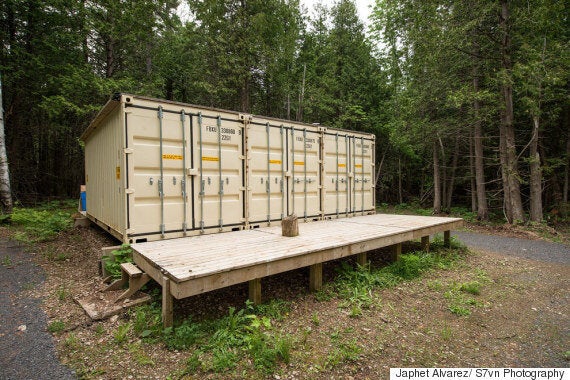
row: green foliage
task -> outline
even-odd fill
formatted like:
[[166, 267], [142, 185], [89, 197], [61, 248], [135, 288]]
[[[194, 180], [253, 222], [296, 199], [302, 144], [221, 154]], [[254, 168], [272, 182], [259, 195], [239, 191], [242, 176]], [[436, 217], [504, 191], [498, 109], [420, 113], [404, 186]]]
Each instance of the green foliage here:
[[479, 282], [475, 281], [469, 281], [471, 282], [467, 282], [460, 284], [459, 289], [460, 291], [474, 295], [479, 295], [480, 293], [481, 284]]
[[[145, 340], [152, 342], [162, 337], [163, 332], [160, 306], [156, 303], [151, 305], [143, 305], [131, 311], [130, 314], [134, 333]], [[168, 334], [164, 334], [168, 336], [172, 334], [171, 329]]]
[[69, 292], [66, 286], [67, 285], [61, 285], [56, 291], [56, 295], [59, 301], [63, 301], [69, 297]]
[[[444, 248], [442, 242], [436, 242], [432, 247], [432, 252], [428, 253], [422, 251], [409, 253], [401, 255], [399, 260], [387, 266], [379, 268], [372, 268], [368, 265], [364, 266], [359, 265], [355, 268], [343, 261], [338, 269], [338, 276], [332, 285], [325, 288], [320, 292], [327, 295], [326, 300], [335, 297], [341, 298], [340, 307], [349, 309], [349, 316], [355, 318], [361, 317], [364, 311], [379, 302], [374, 295], [373, 290], [392, 287], [404, 281], [413, 280], [432, 268], [446, 269], [450, 267], [460, 258], [460, 254], [465, 248], [459, 246], [450, 250]], [[465, 289], [474, 290], [476, 286], [470, 283], [465, 283]], [[440, 283], [431, 287], [441, 288], [444, 286]], [[439, 253], [443, 251], [445, 255]]]
[[10, 256], [6, 255], [5, 255], [2, 260], [2, 265], [6, 267], [12, 267], [13, 264]]
[[[269, 318], [276, 321], [282, 321], [289, 312], [291, 308], [291, 302], [278, 299], [273, 299], [266, 303], [254, 306], [254, 310], [256, 314], [260, 314]], [[246, 305], [248, 301], [247, 300]]]
[[282, 335], [274, 331], [272, 320], [281, 321], [291, 305], [287, 302], [276, 300], [268, 304], [255, 306], [249, 300], [243, 309], [230, 308], [227, 315], [219, 319], [197, 322], [187, 319], [172, 327], [162, 329], [160, 305], [156, 303], [139, 307], [130, 313], [130, 323], [119, 327], [114, 336], [118, 344], [124, 343], [131, 328], [134, 334], [146, 341], [154, 342], [159, 338], [169, 350], [195, 350], [188, 360], [184, 373], [191, 374], [201, 369], [208, 371], [221, 372], [235, 368], [242, 355], [248, 355], [256, 369], [268, 374], [272, 373], [279, 362], [287, 363], [290, 359], [290, 351], [294, 340], [288, 335]]
[[57, 237], [59, 233], [68, 229], [72, 226], [71, 213], [60, 209], [54, 209], [52, 204], [48, 204], [37, 208], [14, 208], [11, 220], [12, 224], [21, 228], [15, 233], [15, 238], [20, 241], [29, 243], [42, 242], [52, 240]]
[[[204, 334], [201, 325], [193, 323], [189, 320], [185, 320], [182, 324], [175, 328], [168, 327], [164, 330], [163, 337], [165, 343], [168, 349], [173, 350], [184, 350], [189, 348], [195, 344]], [[145, 336], [149, 330], [142, 330], [141, 336], [145, 337]]]
[[48, 325], [48, 331], [51, 333], [57, 333], [61, 332], [65, 330], [65, 324], [63, 321], [57, 320], [52, 322]]
[[470, 315], [472, 311], [470, 307], [475, 306], [479, 306], [480, 304], [476, 299], [466, 296], [466, 294], [475, 295], [479, 295], [481, 291], [481, 283], [477, 281], [469, 281], [463, 283], [453, 284], [449, 290], [444, 295], [449, 302], [448, 309], [454, 314], [460, 316], [466, 316]]
[[113, 337], [115, 343], [119, 345], [120, 345], [124, 344], [127, 340], [128, 339], [128, 335], [131, 329], [131, 325], [130, 323], [126, 323], [118, 326], [117, 330], [114, 332]]
[[318, 314], [315, 312], [314, 312], [311, 317], [311, 321], [315, 326], [319, 326], [320, 322], [320, 320]]
[[80, 345], [80, 342], [76, 335], [74, 333], [70, 333], [66, 338], [64, 341], [64, 346], [69, 349], [74, 350], [78, 349]]
[[238, 356], [234, 349], [225, 347], [215, 347], [212, 352], [212, 371], [220, 373], [225, 372], [236, 367], [238, 359]]
[[356, 339], [353, 339], [346, 342], [336, 342], [337, 339], [331, 339], [335, 341], [334, 347], [332, 351], [327, 355], [327, 359], [325, 365], [326, 368], [332, 368], [337, 366], [345, 362], [352, 362], [357, 361], [360, 357], [363, 348], [359, 346]]
[[120, 248], [115, 250], [111, 251], [110, 255], [106, 255], [102, 256], [102, 261], [106, 271], [112, 278], [116, 279], [121, 278], [121, 270], [120, 265], [123, 263], [132, 263], [132, 250], [129, 244], [122, 244]]

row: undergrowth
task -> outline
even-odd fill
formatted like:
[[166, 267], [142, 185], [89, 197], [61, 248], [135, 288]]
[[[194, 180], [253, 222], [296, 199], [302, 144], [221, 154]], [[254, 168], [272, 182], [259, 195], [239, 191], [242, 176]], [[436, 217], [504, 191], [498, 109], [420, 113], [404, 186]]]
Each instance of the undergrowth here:
[[16, 230], [14, 236], [16, 240], [26, 243], [35, 243], [49, 241], [55, 239], [59, 233], [72, 227], [72, 220], [71, 216], [73, 212], [72, 201], [62, 202], [58, 201], [43, 204], [37, 207], [31, 208], [15, 207], [9, 219], [4, 221], [13, 226]]
[[432, 252], [416, 251], [401, 255], [399, 260], [387, 266], [376, 268], [371, 267], [370, 264], [362, 266], [358, 265], [354, 267], [343, 261], [337, 269], [338, 276], [335, 281], [326, 285], [316, 296], [317, 300], [326, 300], [337, 297], [341, 299], [340, 307], [349, 309], [349, 316], [354, 317], [362, 316], [362, 310], [371, 308], [378, 301], [374, 299], [373, 290], [392, 287], [404, 281], [412, 280], [419, 277], [425, 272], [434, 268], [447, 269], [451, 267], [459, 257], [459, 253], [465, 249], [456, 240], [452, 239], [452, 249], [444, 248], [442, 240], [437, 236], [431, 246]]
[[[226, 315], [220, 318], [200, 321], [187, 318], [166, 329], [162, 328], [160, 303], [158, 299], [155, 303], [139, 307], [131, 311], [129, 323], [122, 325], [116, 332], [114, 337], [117, 345], [125, 343], [125, 336], [128, 331], [132, 338], [151, 344], [162, 343], [167, 349], [178, 351], [185, 350], [192, 351], [183, 370], [176, 374], [181, 377], [199, 372], [223, 373], [244, 370], [243, 365], [252, 366], [254, 370], [266, 375], [274, 373], [280, 365], [284, 365], [290, 361], [292, 350], [304, 344], [302, 338], [286, 334], [278, 328], [279, 322], [286, 318], [290, 310], [291, 303], [283, 300], [273, 300], [266, 304], [255, 306], [248, 300], [241, 310], [231, 307]], [[345, 262], [340, 265], [336, 279], [325, 286], [325, 289], [315, 294], [316, 298], [322, 300], [336, 298], [341, 300], [341, 307], [349, 309], [351, 317], [358, 317], [379, 302], [375, 297], [375, 290], [392, 287], [402, 282], [414, 279], [433, 268], [449, 268], [458, 258], [463, 248], [453, 241], [454, 249], [444, 249], [442, 239], [437, 239], [432, 245], [432, 253], [414, 252], [402, 255], [399, 261], [381, 268], [372, 268], [368, 265], [353, 267]], [[361, 354], [362, 348], [348, 336], [341, 341], [332, 336], [334, 347], [318, 366], [325, 369], [334, 367], [343, 362], [357, 361]], [[461, 292], [475, 292], [475, 284], [465, 283]], [[320, 321], [317, 315], [313, 313], [312, 324], [318, 326]]]
[[104, 266], [107, 275], [115, 279], [121, 278], [121, 269], [120, 265], [123, 263], [132, 263], [132, 249], [129, 244], [122, 244], [119, 249], [114, 250], [108, 255], [103, 255], [101, 259]]
[[293, 338], [287, 334], [283, 335], [274, 328], [275, 322], [282, 320], [289, 311], [289, 303], [281, 300], [273, 300], [267, 304], [256, 306], [248, 301], [243, 309], [230, 308], [227, 315], [221, 318], [196, 322], [188, 318], [174, 326], [164, 329], [162, 327], [160, 306], [158, 302], [151, 305], [142, 306], [131, 312], [131, 318], [132, 333], [137, 337], [149, 343], [161, 342], [170, 350], [184, 350], [193, 349], [193, 355], [189, 358], [183, 374], [190, 374], [200, 370], [220, 373], [233, 369], [244, 356], [249, 358], [255, 369], [267, 374], [273, 373], [278, 363], [288, 363], [290, 359], [290, 351], [294, 342]]

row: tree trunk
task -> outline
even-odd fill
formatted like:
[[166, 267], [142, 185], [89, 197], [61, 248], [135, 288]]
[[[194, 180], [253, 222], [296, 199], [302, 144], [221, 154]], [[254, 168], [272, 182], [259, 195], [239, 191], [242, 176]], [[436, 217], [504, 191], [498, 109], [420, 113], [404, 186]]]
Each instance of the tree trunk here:
[[306, 74], [306, 64], [304, 64], [302, 81], [301, 86], [301, 88], [299, 94], [299, 103], [297, 111], [296, 120], [298, 121], [302, 121], [303, 119], [303, 108], [305, 88]]
[[106, 42], [105, 40], [106, 62], [106, 78], [110, 78], [112, 77], [114, 73], [115, 63], [115, 42], [114, 38], [109, 36], [108, 40]]
[[471, 137], [469, 140], [469, 148], [470, 154], [469, 158], [470, 178], [471, 202], [471, 212], [477, 212], [477, 196], [476, 187], [475, 174], [474, 155], [473, 140]]
[[381, 172], [386, 154], [387, 150], [387, 148], [383, 153], [380, 163], [378, 164], [378, 168], [375, 177], [374, 186], [377, 187], [379, 179], [380, 179]]
[[[440, 184], [439, 186], [440, 190], [440, 213], [444, 207], [445, 209], [445, 202], [447, 198], [447, 165], [446, 167], [447, 160], [444, 146], [442, 140], [438, 136], [439, 143], [441, 150], [441, 166], [438, 161], [439, 174]], [[434, 186], [434, 192], [435, 190], [435, 184]]]
[[474, 69], [473, 88], [475, 95], [473, 106], [475, 114], [474, 133], [474, 162], [477, 205], [477, 220], [487, 221], [489, 219], [486, 192], [484, 173], [483, 146], [482, 125], [480, 113], [480, 104], [477, 98], [477, 94], [479, 90], [479, 81], [477, 68]]
[[7, 156], [4, 123], [4, 116], [2, 97], [2, 87], [1, 76], [0, 79], [0, 201], [2, 205], [2, 212], [11, 215], [13, 206], [9, 172], [9, 168]]
[[398, 196], [399, 204], [402, 204], [403, 202], [402, 187], [402, 172], [401, 159], [402, 158], [398, 157]]
[[539, 130], [539, 125], [540, 121], [538, 116], [533, 116], [533, 130], [530, 148], [530, 221], [541, 223], [543, 219], [542, 196], [542, 173], [540, 161], [540, 156], [538, 152]]
[[513, 91], [511, 80], [512, 63], [511, 58], [511, 43], [509, 31], [509, 12], [507, 0], [502, 0], [501, 5], [502, 5], [500, 26], [503, 33], [502, 40], [502, 67], [505, 77], [502, 81], [501, 88], [504, 106], [501, 124], [503, 132], [500, 136], [504, 139], [505, 161], [502, 170], [507, 179], [510, 205], [512, 216], [510, 222], [515, 224], [524, 220], [524, 213], [521, 199], [518, 166], [518, 160], [516, 152], [516, 144], [514, 124]]
[[445, 207], [447, 212], [451, 211], [452, 200], [453, 192], [455, 184], [455, 176], [458, 163], [459, 155], [459, 143], [460, 141], [459, 136], [459, 132], [456, 137], [453, 157], [452, 160], [452, 164], [450, 170], [450, 176], [448, 188], [446, 194], [447, 197], [445, 201], [446, 202]]
[[438, 146], [437, 142], [434, 142], [433, 147], [433, 177], [434, 185], [433, 208], [433, 214], [441, 214], [441, 192], [440, 171], [438, 155]]
[[512, 223], [513, 219], [512, 209], [511, 204], [510, 197], [511, 193], [509, 190], [509, 182], [507, 176], [507, 172], [506, 168], [507, 166], [506, 151], [506, 147], [504, 135], [504, 129], [502, 124], [500, 128], [499, 149], [500, 164], [501, 170], [501, 174], [503, 189], [503, 209], [504, 215], [508, 223]]
[[568, 185], [570, 174], [569, 176], [570, 170], [570, 106], [566, 105], [566, 120], [568, 127], [568, 136], [566, 136], [566, 170], [564, 170], [564, 187], [562, 191], [562, 201], [567, 204], [568, 200]]
[[243, 81], [243, 85], [240, 92], [241, 108], [242, 112], [246, 113], [250, 112], [250, 85], [249, 74], [246, 74], [244, 79]]

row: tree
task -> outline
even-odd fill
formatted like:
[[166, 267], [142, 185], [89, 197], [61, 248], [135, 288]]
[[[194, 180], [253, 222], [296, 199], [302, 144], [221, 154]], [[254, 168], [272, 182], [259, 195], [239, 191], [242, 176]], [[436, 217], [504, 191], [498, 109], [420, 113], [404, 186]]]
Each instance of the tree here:
[[4, 128], [4, 112], [2, 104], [2, 86], [1, 75], [0, 78], [0, 201], [2, 204], [2, 212], [6, 214], [11, 214], [13, 206], [11, 189], [10, 184], [9, 168], [6, 150], [6, 144]]

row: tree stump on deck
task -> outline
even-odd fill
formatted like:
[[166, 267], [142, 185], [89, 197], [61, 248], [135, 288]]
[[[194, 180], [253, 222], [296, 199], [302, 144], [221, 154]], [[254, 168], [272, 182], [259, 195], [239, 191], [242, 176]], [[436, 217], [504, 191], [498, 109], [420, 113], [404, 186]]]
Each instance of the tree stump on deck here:
[[297, 214], [293, 214], [283, 218], [282, 223], [282, 235], [288, 237], [294, 237], [299, 235], [298, 223], [298, 219], [296, 215]]

